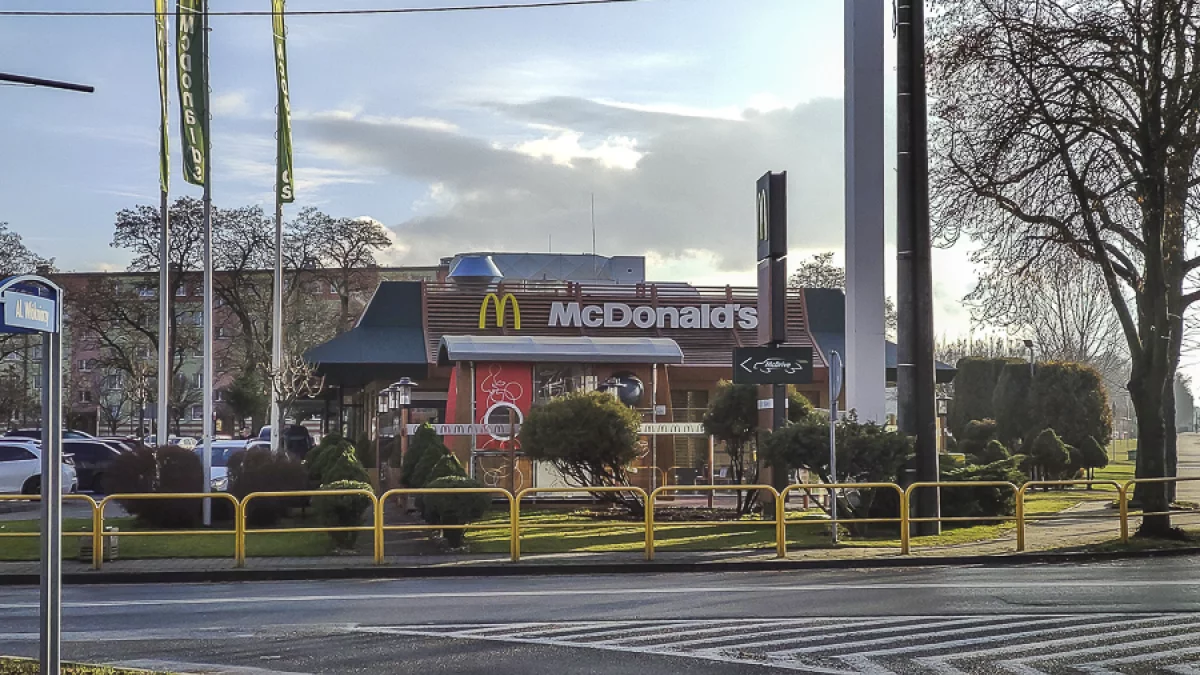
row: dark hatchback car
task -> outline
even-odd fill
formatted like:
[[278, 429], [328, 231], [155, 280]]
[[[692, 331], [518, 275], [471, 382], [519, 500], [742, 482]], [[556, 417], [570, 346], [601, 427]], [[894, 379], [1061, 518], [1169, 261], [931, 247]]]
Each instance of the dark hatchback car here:
[[63, 442], [63, 453], [72, 456], [78, 477], [79, 490], [103, 494], [107, 494], [107, 482], [112, 464], [123, 453], [100, 441], [91, 440], [68, 439]]

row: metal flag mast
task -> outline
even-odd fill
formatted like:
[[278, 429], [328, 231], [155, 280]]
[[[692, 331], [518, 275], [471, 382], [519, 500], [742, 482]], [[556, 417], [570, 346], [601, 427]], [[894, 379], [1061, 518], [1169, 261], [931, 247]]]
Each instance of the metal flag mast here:
[[156, 42], [158, 60], [161, 116], [160, 125], [160, 220], [159, 243], [159, 330], [156, 415], [156, 447], [162, 447], [167, 444], [168, 436], [167, 420], [173, 358], [173, 352], [171, 348], [170, 317], [171, 308], [169, 258], [169, 219], [168, 102], [167, 73], [167, 33], [166, 0], [155, 0]]
[[[202, 488], [204, 492], [211, 492], [212, 460], [212, 447], [214, 430], [213, 359], [214, 332], [213, 301], [213, 287], [211, 176], [211, 115], [207, 103], [200, 122], [203, 126], [204, 160], [203, 169], [203, 295], [202, 299], [203, 323], [202, 331], [203, 351], [202, 364], [203, 420], [202, 424], [204, 480]], [[208, 4], [204, 2], [201, 15], [203, 54], [202, 72], [205, 102], [209, 97], [209, 23]], [[211, 499], [203, 499], [203, 522], [206, 527], [212, 525]]]

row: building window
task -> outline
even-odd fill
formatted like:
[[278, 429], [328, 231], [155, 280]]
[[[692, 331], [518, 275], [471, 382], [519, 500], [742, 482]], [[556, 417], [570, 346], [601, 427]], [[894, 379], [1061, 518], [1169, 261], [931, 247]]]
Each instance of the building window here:
[[91, 404], [93, 401], [93, 396], [91, 391], [87, 390], [83, 390], [79, 392], [79, 402], [85, 404]]
[[223, 397], [223, 390], [218, 390], [214, 392], [214, 402], [223, 402], [224, 398]]
[[[701, 422], [709, 404], [709, 392], [705, 390], [683, 390], [671, 392], [671, 422]], [[701, 469], [708, 462], [708, 442], [706, 437], [682, 436], [674, 436], [675, 466]]]
[[144, 298], [152, 298], [157, 296], [157, 292], [155, 288], [149, 287], [141, 287], [137, 290], [139, 297]]
[[188, 293], [187, 285], [181, 285], [177, 288], [175, 293], [176, 297], [187, 297]]
[[92, 372], [94, 365], [94, 360], [90, 359], [81, 359], [78, 363], [78, 368], [80, 372]]
[[222, 326], [216, 328], [216, 337], [219, 339], [228, 339], [230, 336], [229, 331], [226, 327]]
[[150, 348], [146, 346], [139, 346], [136, 351], [138, 358], [144, 359], [148, 359], [150, 356]]
[[203, 407], [199, 405], [192, 405], [190, 412], [190, 416], [192, 421], [203, 421]]
[[203, 312], [196, 311], [198, 312], [192, 312], [192, 321], [193, 325], [198, 326], [203, 326]]
[[199, 389], [203, 387], [203, 372], [193, 374], [193, 381], [192, 383], [195, 388]]
[[338, 294], [338, 288], [335, 282], [330, 282], [329, 287], [329, 292], [332, 294]]
[[595, 391], [598, 385], [597, 377], [593, 375], [590, 366], [584, 365], [555, 365], [536, 365], [534, 373], [534, 406], [539, 406], [553, 398], [577, 391]]

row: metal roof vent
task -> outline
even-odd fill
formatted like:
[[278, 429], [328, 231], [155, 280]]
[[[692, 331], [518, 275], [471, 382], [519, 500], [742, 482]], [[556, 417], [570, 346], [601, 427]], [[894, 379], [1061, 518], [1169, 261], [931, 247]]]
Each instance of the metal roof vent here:
[[449, 273], [448, 278], [458, 286], [474, 288], [490, 286], [502, 280], [503, 275], [498, 267], [489, 255], [465, 255], [458, 258]]

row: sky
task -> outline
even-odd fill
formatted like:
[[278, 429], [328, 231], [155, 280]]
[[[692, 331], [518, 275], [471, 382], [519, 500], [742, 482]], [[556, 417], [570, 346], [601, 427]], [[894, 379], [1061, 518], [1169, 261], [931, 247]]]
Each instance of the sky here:
[[[467, 250], [588, 252], [592, 245], [590, 205], [594, 197], [598, 254], [647, 256], [651, 280], [754, 285], [754, 181], [767, 170], [789, 172], [789, 238], [793, 265], [814, 252], [843, 250], [842, 0], [648, 0], [605, 6], [428, 14], [288, 17], [288, 49], [297, 199], [285, 216], [313, 205], [335, 216], [375, 217], [393, 232], [395, 245], [380, 256], [384, 263], [426, 265]], [[40, 255], [52, 256], [63, 270], [122, 269], [129, 256], [109, 246], [117, 210], [158, 202], [158, 107], [153, 18], [6, 18], [0, 25], [0, 60], [6, 71], [95, 85], [91, 95], [22, 87], [0, 87], [0, 216]], [[213, 200], [220, 207], [256, 204], [273, 209], [275, 86], [270, 17], [213, 16], [211, 23]], [[937, 334], [962, 336], [972, 329], [963, 301], [975, 278], [964, 248], [933, 252]], [[888, 260], [894, 262], [894, 41], [886, 35], [887, 228]], [[289, 0], [289, 11], [346, 7], [422, 7], [449, 4], [448, 0]], [[181, 179], [176, 90], [171, 80], [172, 198], [201, 192]], [[53, 9], [152, 10], [151, 0], [59, 0]], [[269, 0], [210, 0], [210, 10], [269, 9]], [[45, 0], [0, 0], [1, 9], [46, 9]], [[888, 263], [888, 294], [894, 295], [894, 263]], [[879, 1], [889, 27], [891, 4]]]

